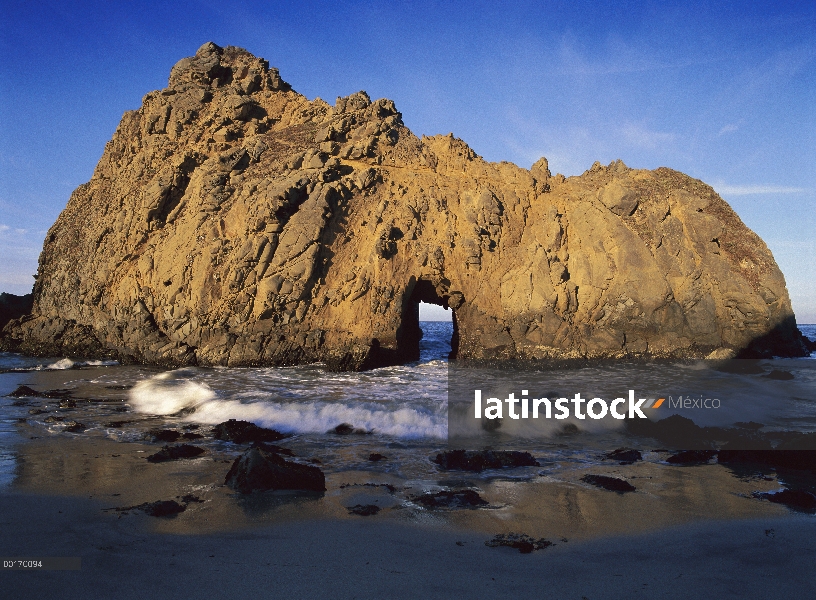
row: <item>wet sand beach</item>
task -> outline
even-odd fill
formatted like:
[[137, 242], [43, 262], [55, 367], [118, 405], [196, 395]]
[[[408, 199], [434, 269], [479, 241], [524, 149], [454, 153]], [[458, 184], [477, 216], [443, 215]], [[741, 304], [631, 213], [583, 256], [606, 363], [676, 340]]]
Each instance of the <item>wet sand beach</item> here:
[[[664, 449], [643, 452], [643, 459], [628, 465], [590, 453], [569, 453], [557, 446], [533, 452], [540, 465], [473, 472], [442, 469], [432, 458], [448, 448], [444, 440], [395, 438], [391, 436], [294, 435], [276, 442], [295, 462], [320, 466], [325, 474], [325, 493], [278, 491], [241, 494], [223, 484], [232, 464], [250, 445], [214, 440], [209, 426], [182, 415], [151, 415], [132, 410], [128, 385], [111, 385], [111, 381], [151, 378], [161, 371], [87, 365], [76, 369], [0, 373], [4, 418], [2, 432], [3, 458], [0, 473], [0, 547], [4, 557], [82, 557], [81, 571], [3, 572], [3, 589], [13, 597], [67, 598], [102, 597], [231, 597], [253, 593], [279, 598], [505, 598], [678, 598], [803, 596], [815, 585], [816, 518], [758, 496], [788, 486], [774, 470], [739, 470], [712, 460], [694, 465], [669, 464]], [[192, 437], [175, 440], [199, 446], [203, 452], [191, 458], [154, 462], [146, 460], [168, 444], [154, 433], [170, 430]], [[635, 488], [621, 494], [588, 483], [586, 475], [612, 477]], [[165, 516], [150, 516], [146, 507], [160, 501], [175, 501], [184, 511]], [[7, 394], [24, 384], [47, 396], [12, 398]], [[497, 540], [534, 542], [535, 546], [504, 547]], [[433, 494], [443, 494], [438, 505], [423, 500]], [[451, 504], [448, 494], [469, 493]], [[74, 432], [65, 424], [84, 421]]]
[[218, 598], [254, 595], [277, 598], [536, 598], [740, 598], [805, 597], [814, 586], [815, 525], [809, 516], [780, 514], [734, 520], [704, 520], [640, 534], [603, 536], [581, 540], [560, 541], [547, 549], [524, 555], [513, 549], [485, 547], [485, 533], [438, 523], [407, 523], [401, 520], [324, 518], [269, 523], [249, 529], [203, 533], [166, 532], [165, 524], [147, 516], [113, 517], [101, 511], [108, 503], [88, 498], [16, 494], [2, 494], [2, 546], [18, 555], [82, 556], [82, 571], [4, 572], [3, 591], [11, 597], [66, 598], [106, 597], [110, 598], [179, 597]]

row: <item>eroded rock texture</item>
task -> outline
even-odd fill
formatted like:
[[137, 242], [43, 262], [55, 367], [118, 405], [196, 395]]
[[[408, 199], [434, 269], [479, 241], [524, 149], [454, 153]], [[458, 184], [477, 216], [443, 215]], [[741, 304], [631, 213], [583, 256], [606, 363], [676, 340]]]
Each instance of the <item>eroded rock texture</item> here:
[[527, 170], [510, 163], [488, 163], [453, 135], [418, 138], [407, 129], [391, 100], [371, 101], [363, 91], [337, 100], [334, 106], [296, 94], [265, 61], [241, 49], [207, 44], [172, 68], [168, 88], [147, 94], [140, 109], [125, 113], [91, 180], [77, 189], [47, 237], [40, 260], [32, 315], [7, 326], [3, 347], [29, 353], [103, 355], [163, 365], [275, 365], [322, 361], [337, 369], [360, 369], [418, 358], [417, 301], [423, 300], [452, 306], [456, 317], [455, 350], [461, 358], [676, 356], [728, 355], [730, 350], [791, 355], [804, 353], [782, 275], [765, 245], [709, 186], [670, 169], [632, 170], [619, 161], [570, 178], [551, 175], [545, 158]]

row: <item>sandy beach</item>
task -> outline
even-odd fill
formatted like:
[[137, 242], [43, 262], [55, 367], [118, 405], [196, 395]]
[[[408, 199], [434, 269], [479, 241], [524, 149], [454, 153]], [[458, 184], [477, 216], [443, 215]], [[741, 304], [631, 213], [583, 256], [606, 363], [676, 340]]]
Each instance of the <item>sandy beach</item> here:
[[786, 514], [735, 520], [707, 520], [634, 535], [619, 535], [557, 543], [552, 547], [525, 556], [510, 548], [486, 548], [484, 533], [442, 524], [373, 519], [330, 519], [294, 520], [247, 529], [195, 534], [170, 533], [148, 516], [116, 518], [101, 512], [106, 503], [98, 500], [13, 493], [0, 496], [3, 524], [0, 540], [5, 551], [19, 556], [46, 555], [82, 556], [82, 571], [3, 572], [3, 590], [11, 597], [66, 598], [106, 597], [110, 598], [177, 597], [222, 598], [256, 594], [276, 598], [534, 598], [738, 598], [805, 597], [816, 581], [812, 566], [816, 557], [815, 528], [812, 517]]
[[[439, 471], [432, 481], [412, 479], [386, 462], [355, 463], [353, 446], [314, 456], [341, 456], [340, 466], [326, 466], [326, 493], [260, 492], [242, 495], [223, 485], [227, 470], [246, 445], [209, 443], [204, 455], [154, 464], [145, 459], [163, 446], [162, 442], [46, 428], [40, 420], [44, 415], [5, 421], [4, 449], [13, 453], [14, 463], [0, 494], [0, 547], [4, 557], [81, 557], [81, 571], [3, 572], [3, 586], [11, 596], [49, 598], [119, 597], [234, 597], [256, 592], [274, 598], [505, 598], [551, 597], [560, 598], [763, 598], [806, 594], [816, 582], [812, 567], [816, 554], [814, 517], [755, 497], [754, 493], [778, 490], [783, 484], [774, 473], [739, 472], [719, 464], [671, 465], [654, 453], [635, 463], [571, 463], [540, 469], [504, 469], [487, 476], [459, 471]], [[75, 397], [91, 393], [93, 379], [104, 367], [90, 369], [3, 374], [3, 395], [22, 383], [42, 389], [73, 385]], [[478, 508], [428, 508], [416, 500], [430, 489], [473, 489], [487, 504]], [[486, 546], [497, 534], [523, 534], [552, 544], [526, 555], [514, 548]], [[625, 479], [637, 489], [631, 493], [617, 493], [589, 485], [581, 478], [588, 473]], [[125, 428], [162, 420], [115, 410], [126, 392], [114, 390], [106, 402]], [[182, 513], [161, 517], [145, 515], [144, 504], [175, 499], [186, 507]], [[370, 517], [350, 513], [349, 507], [374, 505], [381, 510]]]

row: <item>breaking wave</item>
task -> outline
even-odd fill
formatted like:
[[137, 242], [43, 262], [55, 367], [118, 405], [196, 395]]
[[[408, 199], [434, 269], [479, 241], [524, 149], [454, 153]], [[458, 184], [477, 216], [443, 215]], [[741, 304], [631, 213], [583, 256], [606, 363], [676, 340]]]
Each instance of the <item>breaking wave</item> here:
[[[137, 411], [157, 415], [171, 415], [185, 412], [184, 420], [192, 422], [212, 425], [231, 419], [243, 420], [286, 433], [323, 434], [341, 424], [346, 423], [367, 432], [408, 439], [434, 438], [444, 439], [447, 435], [447, 403], [431, 402], [419, 395], [379, 401], [349, 397], [328, 401], [324, 399], [288, 398], [252, 387], [226, 392], [217, 393], [192, 370], [181, 369], [160, 374], [139, 382], [129, 392], [130, 405]], [[213, 383], [224, 382], [216, 378]]]
[[435, 413], [426, 409], [406, 406], [395, 408], [338, 402], [281, 403], [258, 401], [245, 403], [235, 400], [222, 400], [202, 403], [195, 411], [195, 422], [215, 424], [231, 418], [250, 421], [262, 426], [288, 433], [324, 433], [340, 424], [347, 423], [357, 429], [402, 438], [445, 438], [447, 434], [447, 412]]
[[216, 398], [216, 394], [209, 386], [189, 379], [189, 375], [185, 369], [162, 373], [137, 383], [129, 392], [129, 403], [138, 411], [158, 415], [171, 415], [186, 409], [195, 408], [205, 402], [210, 401]]
[[68, 358], [64, 358], [60, 360], [43, 367], [39, 367], [43, 370], [64, 370], [92, 366], [110, 366], [119, 365], [118, 361], [112, 360], [96, 360], [78, 361]]

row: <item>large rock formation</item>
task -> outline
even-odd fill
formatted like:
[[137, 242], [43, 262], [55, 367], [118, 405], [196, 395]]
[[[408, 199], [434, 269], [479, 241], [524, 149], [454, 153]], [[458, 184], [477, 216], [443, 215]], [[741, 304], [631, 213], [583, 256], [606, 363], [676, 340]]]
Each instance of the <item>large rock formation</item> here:
[[265, 61], [241, 49], [207, 44], [172, 68], [167, 89], [146, 94], [140, 109], [125, 113], [91, 180], [78, 188], [46, 238], [39, 265], [32, 315], [8, 324], [3, 347], [29, 353], [103, 355], [166, 365], [274, 365], [324, 361], [333, 368], [356, 369], [407, 361], [418, 358], [417, 301], [435, 302], [455, 309], [454, 349], [461, 358], [680, 356], [724, 356], [734, 351], [799, 355], [804, 352], [782, 275], [767, 247], [708, 185], [670, 169], [634, 170], [617, 161], [574, 177], [552, 176], [543, 157], [529, 171], [507, 162], [488, 163], [452, 134], [418, 138], [405, 128], [392, 100], [371, 101], [363, 91], [337, 100], [334, 106], [296, 94]]

